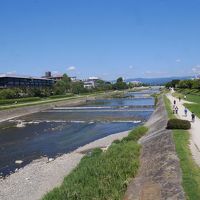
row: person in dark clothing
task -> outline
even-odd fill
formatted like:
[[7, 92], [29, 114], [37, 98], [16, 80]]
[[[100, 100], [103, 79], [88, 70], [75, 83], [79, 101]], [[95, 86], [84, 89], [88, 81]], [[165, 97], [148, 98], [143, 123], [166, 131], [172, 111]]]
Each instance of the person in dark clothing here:
[[184, 109], [185, 117], [187, 117], [187, 112], [188, 112], [187, 108]]
[[193, 111], [191, 115], [192, 119], [192, 123], [193, 122], [195, 121], [195, 115]]
[[176, 105], [175, 109], [175, 113], [178, 114], [178, 107]]
[[174, 100], [174, 106], [176, 104], [176, 100]]

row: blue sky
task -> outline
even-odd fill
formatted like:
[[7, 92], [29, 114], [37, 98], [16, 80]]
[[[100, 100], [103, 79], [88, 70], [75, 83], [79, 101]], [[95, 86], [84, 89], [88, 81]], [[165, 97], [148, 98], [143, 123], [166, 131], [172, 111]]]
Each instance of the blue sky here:
[[66, 73], [83, 78], [90, 76], [99, 76], [105, 79], [110, 80], [120, 76], [127, 78], [138, 77], [159, 77], [191, 75], [200, 71], [200, 0], [90, 0], [0, 0], [0, 73], [12, 73], [41, 76], [45, 71], [49, 70], [55, 73]]

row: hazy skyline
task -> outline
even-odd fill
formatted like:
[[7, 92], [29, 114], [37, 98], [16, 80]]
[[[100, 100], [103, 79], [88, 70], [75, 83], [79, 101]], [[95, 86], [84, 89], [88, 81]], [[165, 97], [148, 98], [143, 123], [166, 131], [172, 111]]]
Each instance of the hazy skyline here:
[[200, 11], [200, 0], [151, 0], [72, 0], [0, 0], [0, 73], [15, 73], [19, 74], [39, 76], [43, 75], [45, 71], [51, 71], [55, 73], [67, 73], [82, 78], [90, 76], [97, 76], [111, 80], [119, 76], [127, 78], [144, 77], [160, 77], [193, 75], [200, 72], [200, 58], [199, 54], [200, 50]]

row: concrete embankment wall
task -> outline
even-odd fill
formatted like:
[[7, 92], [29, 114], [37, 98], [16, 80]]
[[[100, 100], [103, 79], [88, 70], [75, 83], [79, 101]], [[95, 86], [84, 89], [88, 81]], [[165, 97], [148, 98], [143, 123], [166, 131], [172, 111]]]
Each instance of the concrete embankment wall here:
[[38, 112], [43, 111], [49, 109], [51, 109], [58, 106], [75, 106], [83, 104], [88, 100], [92, 100], [96, 99], [94, 97], [90, 97], [88, 98], [84, 97], [84, 98], [77, 99], [65, 100], [54, 102], [42, 104], [30, 106], [27, 106], [16, 108], [11, 109], [3, 110], [0, 111], [0, 122], [7, 121], [7, 120], [22, 116]]
[[167, 130], [166, 127], [167, 121], [168, 119], [163, 99], [164, 98], [160, 97], [156, 108], [154, 112], [146, 124], [149, 129], [148, 133], [143, 137], [141, 138], [139, 142], [142, 146], [142, 150], [140, 160], [140, 168], [139, 173], [136, 178], [134, 178], [128, 187], [128, 189], [123, 200], [167, 200], [165, 199], [174, 200], [184, 200], [185, 198], [183, 189], [181, 184], [182, 176], [178, 157], [177, 156], [171, 130]]

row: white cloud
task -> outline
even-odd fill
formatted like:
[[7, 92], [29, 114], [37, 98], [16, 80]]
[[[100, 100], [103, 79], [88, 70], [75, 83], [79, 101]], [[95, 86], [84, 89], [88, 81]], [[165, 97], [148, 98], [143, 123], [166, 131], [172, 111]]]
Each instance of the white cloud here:
[[66, 69], [69, 71], [75, 71], [76, 69], [76, 67], [75, 66], [71, 66]]
[[193, 73], [197, 74], [198, 76], [200, 73], [200, 65], [197, 65], [192, 68]]
[[178, 58], [177, 60], [176, 58], [176, 62], [179, 63], [181, 62], [181, 59]]
[[146, 73], [144, 74], [152, 74], [153, 72], [148, 70], [144, 72]]
[[11, 71], [9, 72], [5, 73], [8, 75], [16, 75], [16, 71]]
[[58, 71], [52, 71], [52, 74], [55, 75], [60, 74]]
[[129, 69], [133, 69], [133, 66], [131, 65], [130, 64]]

